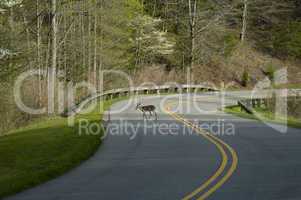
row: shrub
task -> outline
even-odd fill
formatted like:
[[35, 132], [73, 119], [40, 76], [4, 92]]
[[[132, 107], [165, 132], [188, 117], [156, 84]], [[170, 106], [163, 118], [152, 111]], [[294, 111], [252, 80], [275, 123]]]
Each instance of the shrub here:
[[239, 42], [238, 37], [234, 34], [229, 33], [224, 36], [224, 54], [226, 57], [230, 56], [235, 48], [238, 44]]
[[274, 77], [275, 71], [276, 71], [274, 66], [271, 64], [269, 64], [266, 69], [265, 72], [266, 75], [273, 84], [274, 80], [275, 76]]
[[247, 70], [244, 70], [243, 74], [242, 75], [242, 81], [241, 79], [242, 86], [247, 87], [250, 80], [250, 78], [249, 74]]

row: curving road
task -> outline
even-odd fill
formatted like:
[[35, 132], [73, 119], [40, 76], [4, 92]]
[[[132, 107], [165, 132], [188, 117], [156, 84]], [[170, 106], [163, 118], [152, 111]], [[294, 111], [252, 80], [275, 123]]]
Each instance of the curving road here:
[[[74, 170], [56, 179], [6, 199], [11, 200], [23, 200], [106, 199], [146, 200], [185, 199], [201, 199], [276, 200], [294, 200], [301, 199], [301, 130], [290, 128], [286, 134], [281, 133], [266, 124], [256, 121], [243, 119], [218, 111], [221, 107], [221, 98], [217, 95], [209, 94], [199, 95], [193, 102], [189, 95], [181, 95], [183, 102], [178, 106], [179, 95], [164, 97], [140, 97], [139, 101], [157, 106], [164, 105], [158, 112], [159, 121], [142, 120], [142, 114], [135, 110], [135, 102], [121, 110], [129, 101], [122, 101], [112, 106], [110, 114], [111, 122], [108, 126], [106, 139], [101, 147], [93, 157]], [[230, 105], [235, 103], [235, 97], [247, 95], [247, 93], [231, 93], [231, 98], [226, 99], [224, 103]], [[120, 111], [114, 114], [113, 111]]]

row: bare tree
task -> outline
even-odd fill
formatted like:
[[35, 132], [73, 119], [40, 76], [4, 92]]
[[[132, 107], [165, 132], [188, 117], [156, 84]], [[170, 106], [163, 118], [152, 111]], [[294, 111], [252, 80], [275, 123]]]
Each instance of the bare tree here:
[[97, 86], [97, 31], [98, 21], [97, 17], [98, 19], [97, 11], [96, 6], [97, 8], [97, 0], [94, 0], [95, 5], [94, 14], [94, 54], [93, 73], [94, 85]]
[[190, 56], [191, 62], [191, 66], [189, 67], [193, 68], [195, 64], [195, 35], [197, 12], [197, 0], [189, 0], [189, 29], [191, 45]]
[[[57, 60], [57, 16], [56, 11], [57, 13], [57, 2], [56, 0], [52, 0], [51, 3], [52, 20], [51, 27], [52, 31], [51, 38], [51, 42], [52, 46], [51, 51], [51, 66], [48, 73], [48, 91], [49, 93], [48, 100], [51, 100], [50, 101], [54, 99], [55, 91], [56, 70]], [[53, 112], [54, 110], [54, 103], [52, 102], [48, 102], [48, 112]]]
[[247, 24], [247, 20], [248, 6], [248, 0], [244, 0], [244, 5], [243, 16], [243, 20], [242, 20], [243, 22], [241, 34], [241, 42], [244, 42], [246, 37]]
[[[90, 81], [91, 69], [91, 14], [89, 9], [88, 12], [88, 51], [87, 53], [88, 61], [87, 65], [88, 63], [88, 81]], [[90, 1], [88, 1], [88, 7], [90, 8], [91, 6]]]
[[[85, 33], [85, 17], [84, 13], [82, 13], [81, 18], [81, 27], [82, 43], [82, 55], [83, 55], [82, 59], [82, 63], [83, 67], [86, 67], [86, 48]], [[85, 4], [85, 1], [82, 1], [82, 9], [84, 12], [86, 8]]]
[[37, 49], [36, 47], [37, 55], [36, 62], [38, 66], [38, 71], [39, 75], [38, 80], [38, 104], [41, 105], [42, 97], [42, 88], [41, 73], [41, 22], [40, 11], [39, 0], [36, 0], [36, 7], [37, 25], [36, 37]]

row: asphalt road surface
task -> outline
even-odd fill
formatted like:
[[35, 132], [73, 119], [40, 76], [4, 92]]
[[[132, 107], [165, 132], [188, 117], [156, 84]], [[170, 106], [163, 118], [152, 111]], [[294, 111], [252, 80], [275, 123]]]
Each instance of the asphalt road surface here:
[[127, 106], [128, 101], [119, 102], [112, 106], [111, 111], [106, 117], [112, 120], [107, 126], [106, 138], [103, 144], [94, 156], [77, 168], [62, 176], [32, 189], [25, 191], [7, 199], [12, 200], [66, 200], [96, 199], [153, 200], [180, 199], [271, 200], [301, 200], [301, 130], [289, 128], [286, 133], [279, 132], [283, 126], [270, 127], [270, 125], [258, 121], [242, 119], [219, 111], [223, 103], [227, 105], [235, 104], [233, 97], [221, 101], [220, 97], [214, 94], [199, 95], [193, 102], [190, 96], [184, 95], [179, 108], [179, 96], [159, 97], [139, 97], [138, 101], [143, 103], [156, 105], [158, 109], [158, 120], [150, 119], [143, 121], [141, 113], [135, 110], [136, 101]]

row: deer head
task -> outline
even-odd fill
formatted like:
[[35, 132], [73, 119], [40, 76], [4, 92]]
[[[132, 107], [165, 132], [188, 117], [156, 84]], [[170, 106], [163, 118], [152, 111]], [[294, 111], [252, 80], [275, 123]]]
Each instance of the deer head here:
[[136, 108], [137, 111], [142, 104], [141, 103], [137, 103]]

